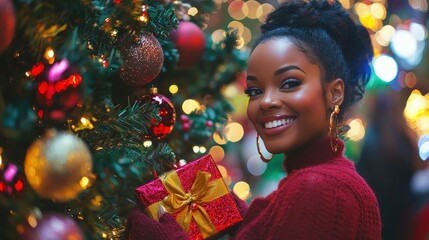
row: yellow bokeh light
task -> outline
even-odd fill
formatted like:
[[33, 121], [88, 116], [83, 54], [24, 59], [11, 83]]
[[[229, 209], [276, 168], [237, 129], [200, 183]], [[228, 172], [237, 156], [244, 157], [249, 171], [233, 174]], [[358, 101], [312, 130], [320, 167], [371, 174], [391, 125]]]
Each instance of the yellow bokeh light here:
[[244, 27], [242, 38], [244, 39], [245, 44], [249, 43], [252, 39], [252, 34], [250, 29], [246, 27]]
[[350, 9], [353, 3], [352, 4], [351, 0], [339, 0], [339, 1], [345, 9]]
[[200, 151], [200, 147], [198, 146], [193, 146], [193, 149], [194, 153], [198, 153]]
[[226, 178], [228, 176], [227, 171], [227, 170], [224, 166], [220, 165], [217, 165], [218, 169], [222, 176], [222, 178]]
[[355, 13], [361, 18], [365, 17], [370, 16], [370, 9], [368, 5], [364, 3], [359, 2], [354, 5], [354, 7]]
[[199, 150], [201, 154], [202, 153], [204, 153], [208, 150], [203, 146], [201, 146]]
[[51, 47], [47, 47], [44, 54], [44, 58], [49, 62], [47, 63], [53, 64], [55, 60], [55, 55], [54, 51]]
[[231, 17], [236, 20], [241, 20], [245, 18], [248, 14], [249, 10], [247, 5], [244, 1], [240, 0], [235, 0], [230, 3], [228, 7], [228, 12]]
[[427, 0], [408, 0], [409, 5], [410, 5], [413, 9], [425, 12], [427, 12], [428, 8], [428, 4]]
[[250, 197], [250, 188], [249, 184], [243, 181], [240, 181], [235, 184], [233, 188], [234, 193], [241, 199], [244, 200]]
[[198, 13], [198, 9], [194, 7], [192, 7], [188, 9], [188, 15], [193, 16], [197, 15]]
[[410, 96], [407, 101], [406, 106], [404, 110], [404, 115], [406, 119], [411, 120], [415, 120], [416, 117], [420, 114], [424, 113], [425, 109], [428, 108], [427, 103], [424, 96], [423, 97], [419, 90], [413, 90]]
[[368, 15], [364, 17], [360, 17], [359, 19], [363, 26], [374, 31], [378, 31], [383, 26], [381, 21], [375, 18], [371, 15]]
[[212, 148], [211, 146], [209, 153], [212, 157], [214, 160], [214, 161], [218, 162], [222, 160], [223, 160], [224, 156], [225, 156], [225, 152], [223, 148], [219, 146], [213, 146]]
[[237, 35], [240, 36], [242, 35], [244, 30], [244, 26], [241, 22], [237, 21], [232, 21], [228, 24], [228, 28], [235, 29], [237, 30]]
[[217, 144], [222, 145], [226, 144], [227, 143], [227, 139], [223, 137], [220, 135], [218, 134], [220, 133], [215, 132], [213, 135], [213, 139]]
[[35, 216], [36, 215], [31, 214], [27, 217], [27, 221], [29, 225], [33, 228], [37, 227], [38, 224], [37, 219]]
[[239, 91], [236, 85], [231, 84], [222, 89], [222, 92], [224, 96], [228, 98], [232, 98], [238, 94], [239, 94]]
[[229, 124], [225, 127], [226, 135], [226, 137], [229, 141], [233, 142], [237, 142], [241, 140], [243, 138], [244, 134], [244, 130], [241, 124], [237, 123], [238, 122], [234, 122]]
[[192, 99], [188, 99], [184, 101], [182, 105], [182, 109], [185, 114], [189, 114], [194, 111], [198, 109], [199, 109], [200, 105], [196, 100]]
[[261, 13], [260, 12], [258, 16], [258, 8], [260, 7], [260, 3], [256, 2], [258, 1], [251, 0], [246, 2], [246, 5], [248, 9], [247, 17], [250, 19], [256, 19], [260, 17]]
[[146, 148], [151, 146], [152, 145], [152, 141], [148, 140], [143, 142], [143, 146], [146, 147]]
[[218, 29], [214, 31], [213, 32], [211, 35], [212, 41], [215, 43], [217, 43], [221, 41], [225, 38], [225, 31], [221, 29]]
[[374, 3], [370, 5], [370, 12], [372, 16], [379, 20], [384, 20], [386, 17], [386, 10], [385, 6], [380, 3]]
[[274, 6], [268, 3], [264, 3], [259, 6], [257, 10], [258, 19], [261, 23], [265, 23], [266, 22], [266, 18], [269, 13], [270, 13], [275, 9]]
[[80, 183], [81, 187], [84, 188], [88, 187], [89, 181], [90, 180], [86, 177], [82, 177], [79, 183]]
[[82, 125], [86, 126], [90, 124], [91, 123], [87, 118], [83, 117], [80, 119], [80, 121], [82, 124]]
[[363, 139], [365, 135], [365, 128], [362, 122], [362, 120], [358, 119], [353, 119], [349, 124], [350, 129], [347, 131], [346, 135], [350, 140], [355, 141], [359, 141]]
[[177, 85], [174, 84], [170, 86], [169, 89], [170, 93], [174, 95], [175, 94], [179, 91], [177, 90], [179, 90]]

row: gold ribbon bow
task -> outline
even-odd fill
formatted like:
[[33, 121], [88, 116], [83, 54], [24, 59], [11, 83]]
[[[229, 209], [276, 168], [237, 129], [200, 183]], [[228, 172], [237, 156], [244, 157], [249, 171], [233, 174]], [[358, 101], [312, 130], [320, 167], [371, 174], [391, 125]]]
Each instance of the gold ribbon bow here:
[[209, 183], [212, 174], [202, 171], [198, 171], [194, 182], [188, 194], [184, 191], [176, 171], [170, 171], [165, 176], [161, 176], [160, 179], [165, 188], [170, 194], [163, 200], [149, 206], [147, 209], [150, 215], [155, 219], [157, 219], [157, 212], [160, 205], [164, 206], [167, 212], [172, 213], [178, 213], [176, 219], [180, 226], [188, 233], [192, 217], [201, 231], [202, 236], [206, 238], [213, 235], [217, 232], [215, 227], [212, 223], [206, 211], [200, 204], [212, 201], [224, 195], [228, 194], [228, 190], [221, 177]]

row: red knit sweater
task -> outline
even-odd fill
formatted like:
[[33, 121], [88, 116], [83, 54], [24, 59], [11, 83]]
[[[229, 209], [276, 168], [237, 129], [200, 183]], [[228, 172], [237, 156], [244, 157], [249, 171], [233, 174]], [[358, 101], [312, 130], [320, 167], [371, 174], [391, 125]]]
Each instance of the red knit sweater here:
[[357, 173], [352, 162], [343, 156], [344, 145], [342, 141], [336, 154], [331, 150], [329, 140], [321, 139], [310, 144], [293, 153], [288, 155], [283, 165], [288, 175], [278, 184], [278, 189], [266, 197], [255, 199], [250, 206], [240, 227], [232, 239], [291, 239], [295, 240], [306, 239], [337, 239], [342, 240], [355, 239], [376, 240], [381, 239], [381, 222], [377, 200], [373, 192], [362, 178]]

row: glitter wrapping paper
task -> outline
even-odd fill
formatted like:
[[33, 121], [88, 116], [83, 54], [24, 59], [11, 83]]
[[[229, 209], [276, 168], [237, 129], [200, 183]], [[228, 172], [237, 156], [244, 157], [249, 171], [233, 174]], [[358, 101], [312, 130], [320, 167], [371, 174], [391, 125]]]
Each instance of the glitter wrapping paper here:
[[[219, 197], [215, 197], [206, 202], [200, 202], [199, 204], [207, 214], [216, 231], [216, 234], [222, 232], [243, 220], [232, 196], [229, 192], [225, 183], [223, 182], [222, 177], [214, 161], [210, 155], [206, 155], [190, 163], [185, 165], [180, 168], [167, 173], [168, 174], [175, 172], [177, 175], [181, 185], [185, 193], [189, 193], [198, 175], [202, 172], [211, 174], [209, 184], [219, 183], [217, 187], [219, 187], [227, 193]], [[136, 193], [137, 198], [149, 214], [156, 219], [156, 210], [159, 204], [165, 205], [163, 201], [165, 199], [171, 194], [166, 188], [161, 180], [166, 175], [164, 174], [157, 179], [137, 188]], [[193, 216], [189, 226], [188, 236], [189, 235], [191, 239], [204, 239], [201, 229], [197, 224]], [[178, 219], [179, 211], [175, 213], [171, 213]], [[151, 206], [155, 206], [151, 215], [150, 210]], [[191, 207], [189, 209], [194, 212], [195, 208]], [[180, 225], [184, 228], [183, 223], [178, 221]], [[192, 205], [193, 201], [188, 204]], [[206, 235], [205, 238], [210, 237]]]

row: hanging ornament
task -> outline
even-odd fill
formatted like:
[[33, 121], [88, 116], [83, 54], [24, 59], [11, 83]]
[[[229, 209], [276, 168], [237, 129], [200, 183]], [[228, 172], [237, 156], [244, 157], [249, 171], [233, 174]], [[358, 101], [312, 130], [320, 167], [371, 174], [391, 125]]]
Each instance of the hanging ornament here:
[[36, 216], [33, 214], [28, 217], [28, 224], [25, 225], [24, 230], [22, 234], [20, 239], [33, 240], [38, 240], [42, 239], [47, 240], [70, 239], [77, 240], [83, 240], [85, 239], [83, 234], [79, 227], [73, 219], [63, 214], [50, 212], [48, 213], [43, 213], [42, 216]]
[[160, 72], [163, 66], [164, 58], [162, 47], [156, 38], [153, 35], [145, 34], [140, 37], [136, 44], [130, 44], [129, 41], [123, 41], [120, 47], [121, 56], [123, 60], [123, 62], [120, 73], [122, 80], [129, 85], [136, 86], [142, 86], [152, 81]]
[[16, 165], [9, 163], [11, 164], [5, 165], [7, 166], [0, 165], [0, 193], [2, 193], [8, 196], [15, 196], [23, 191], [24, 187], [24, 184], [22, 176], [19, 171]]
[[174, 126], [176, 119], [176, 115], [174, 107], [170, 100], [166, 97], [158, 93], [157, 87], [152, 87], [150, 90], [150, 95], [146, 95], [141, 98], [142, 102], [145, 103], [151, 102], [157, 105], [159, 109], [159, 116], [161, 117], [161, 121], [158, 123], [152, 123], [148, 130], [148, 134], [143, 137], [146, 139], [155, 140], [159, 140], [163, 138], [169, 134], [172, 130]]
[[70, 65], [68, 59], [63, 59], [50, 64], [45, 61], [35, 64], [31, 70], [31, 75], [34, 76], [37, 83], [36, 100], [37, 115], [43, 120], [57, 122], [64, 122], [68, 116], [71, 116], [73, 111], [82, 100], [83, 94], [83, 80], [81, 75], [72, 67]]
[[42, 138], [35, 141], [29, 148], [25, 157], [24, 168], [26, 178], [32, 188], [42, 197], [49, 198], [53, 200], [62, 202], [70, 200], [76, 197], [78, 193], [89, 186], [89, 182], [93, 180], [91, 172], [92, 168], [92, 164], [91, 155], [85, 143], [79, 138], [73, 134], [66, 132], [57, 132], [54, 130], [49, 130]]
[[15, 21], [16, 21], [14, 9], [11, 0], [0, 0], [0, 54], [7, 48], [12, 41], [14, 35], [15, 27]]
[[171, 38], [179, 52], [179, 58], [177, 66], [182, 69], [187, 69], [191, 68], [201, 61], [204, 52], [205, 46], [205, 36], [201, 28], [200, 28], [194, 23], [190, 21], [180, 21], [179, 25], [177, 30], [171, 33]]

